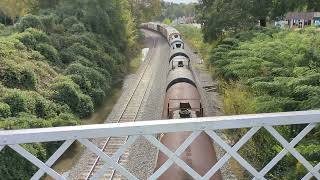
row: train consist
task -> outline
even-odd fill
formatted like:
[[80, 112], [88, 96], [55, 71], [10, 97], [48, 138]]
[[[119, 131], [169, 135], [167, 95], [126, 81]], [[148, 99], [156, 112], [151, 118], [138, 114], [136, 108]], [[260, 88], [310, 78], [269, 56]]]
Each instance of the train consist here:
[[[142, 28], [155, 31], [159, 33], [166, 38], [170, 46], [170, 55], [167, 61], [169, 70], [167, 78], [167, 83], [164, 107], [163, 112], [163, 119], [169, 119], [194, 118], [204, 116], [200, 95], [191, 68], [191, 64], [189, 56], [185, 50], [185, 46], [180, 34], [175, 28], [163, 24], [153, 23], [142, 23]], [[203, 176], [213, 167], [217, 160], [212, 141], [207, 134], [201, 133], [186, 150], [180, 157], [181, 159], [199, 174]], [[184, 141], [190, 136], [191, 132], [180, 132], [178, 133], [169, 133], [161, 135], [161, 142], [174, 153]], [[164, 180], [178, 180], [193, 179], [185, 171], [178, 166], [174, 164], [157, 179]], [[157, 163], [155, 169], [156, 172], [169, 158], [160, 151], [158, 155]], [[216, 173], [211, 179], [221, 179], [220, 173]]]

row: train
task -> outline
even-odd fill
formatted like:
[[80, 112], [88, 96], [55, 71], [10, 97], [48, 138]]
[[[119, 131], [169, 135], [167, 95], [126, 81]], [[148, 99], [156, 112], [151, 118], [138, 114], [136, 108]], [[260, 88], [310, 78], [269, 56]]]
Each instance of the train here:
[[[204, 114], [201, 99], [192, 69], [191, 60], [185, 49], [185, 44], [178, 30], [170, 26], [163, 24], [151, 22], [141, 24], [141, 28], [154, 31], [162, 35], [167, 41], [170, 47], [170, 53], [168, 61], [167, 59], [168, 67], [167, 84], [162, 117], [165, 119], [178, 119], [204, 117]], [[203, 132], [199, 135], [180, 157], [186, 164], [196, 171], [199, 175], [203, 176], [216, 164], [217, 160], [215, 151], [212, 140], [207, 134]], [[191, 132], [179, 132], [177, 133], [167, 133], [160, 136], [160, 142], [173, 152], [175, 152], [179, 147], [191, 134]], [[193, 179], [184, 170], [177, 165], [174, 164], [157, 179], [162, 180], [180, 180]], [[155, 168], [156, 172], [168, 159], [166, 155], [159, 151]], [[219, 180], [222, 179], [220, 171], [209, 179]]]

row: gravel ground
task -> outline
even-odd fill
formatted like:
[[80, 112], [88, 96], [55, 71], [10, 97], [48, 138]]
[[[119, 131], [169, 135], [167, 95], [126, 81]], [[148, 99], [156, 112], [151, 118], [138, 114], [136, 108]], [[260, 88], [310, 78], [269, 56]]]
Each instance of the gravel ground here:
[[[88, 164], [87, 160], [95, 156], [92, 152], [86, 149], [85, 149], [81, 157], [78, 162], [69, 172], [65, 173], [66, 178], [71, 180], [84, 179], [84, 174], [88, 174], [83, 172], [89, 172], [88, 168]], [[132, 75], [128, 75], [125, 79], [123, 85], [123, 93], [115, 105], [106, 122], [107, 123], [113, 119], [116, 119], [119, 115], [119, 111], [124, 107], [123, 102], [125, 102], [129, 95], [131, 87], [133, 84], [132, 82], [137, 80], [138, 76], [134, 74]]]
[[[169, 53], [168, 55], [169, 48], [166, 41], [158, 35], [154, 34], [157, 37], [159, 37], [158, 46], [162, 46], [159, 49], [158, 47], [156, 52], [155, 57], [159, 57], [154, 61], [153, 68], [153, 75], [152, 79], [153, 83], [152, 83], [147, 96], [148, 98], [143, 102], [142, 109], [138, 117], [137, 121], [154, 120], [158, 120], [162, 118], [162, 114], [165, 94], [166, 79], [167, 73], [167, 66], [163, 65], [163, 61], [166, 61], [169, 57]], [[147, 179], [153, 172], [155, 165], [158, 149], [152, 145], [144, 138], [139, 138], [133, 145], [130, 150], [129, 162], [127, 166], [128, 170], [134, 174], [137, 178], [142, 179]]]

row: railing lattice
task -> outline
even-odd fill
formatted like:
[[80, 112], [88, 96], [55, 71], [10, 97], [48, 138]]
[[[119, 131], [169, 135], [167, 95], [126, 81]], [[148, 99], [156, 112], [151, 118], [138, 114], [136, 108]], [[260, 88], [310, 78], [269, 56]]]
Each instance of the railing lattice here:
[[[295, 149], [295, 146], [315, 128], [320, 122], [320, 111], [306, 111], [302, 112], [280, 113], [269, 114], [219, 117], [192, 119], [165, 121], [149, 121], [134, 123], [113, 124], [51, 128], [26, 130], [4, 131], [0, 131], [0, 152], [7, 146], [15, 151], [39, 168], [31, 179], [35, 180], [39, 179], [46, 174], [56, 179], [66, 179], [51, 167], [75, 141], [79, 142], [105, 162], [103, 165], [90, 179], [100, 179], [108, 169], [112, 168], [128, 179], [138, 179], [122, 165], [117, 162], [117, 159], [123, 155], [135, 142], [139, 137], [143, 137], [168, 157], [168, 160], [147, 179], [153, 180], [158, 178], [174, 164], [181, 168], [188, 174], [195, 179], [209, 179], [216, 173], [232, 158], [236, 160], [242, 167], [252, 174], [253, 180], [262, 179], [266, 179], [265, 177], [270, 171], [274, 167], [289, 153], [294, 157], [306, 168], [308, 172], [302, 179], [307, 180], [313, 177], [320, 180], [320, 162], [315, 167]], [[203, 176], [190, 167], [188, 164], [179, 158], [201, 133], [205, 133], [227, 153]], [[238, 151], [262, 128], [266, 129], [276, 141], [280, 143], [283, 148], [268, 164], [259, 171], [255, 169], [252, 165], [241, 156]], [[63, 141], [62, 145], [56, 151], [46, 162], [42, 162], [32, 154], [23, 148], [22, 144], [49, 142], [53, 141]], [[99, 138], [121, 137], [126, 135], [129, 139], [112, 155], [108, 155], [95, 144], [88, 139]], [[164, 133], [171, 133], [173, 132], [192, 132], [186, 140], [173, 152], [159, 141], [154, 135]], [[250, 128], [235, 145], [231, 146], [222, 139], [216, 132], [216, 130], [225, 129], [238, 129], [241, 128]], [[309, 124], [289, 143], [274, 127], [291, 124]]]

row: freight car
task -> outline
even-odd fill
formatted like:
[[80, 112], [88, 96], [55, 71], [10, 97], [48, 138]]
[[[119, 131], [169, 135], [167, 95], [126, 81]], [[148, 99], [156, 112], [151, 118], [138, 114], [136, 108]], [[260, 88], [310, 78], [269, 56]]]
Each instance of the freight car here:
[[[163, 119], [173, 119], [190, 118], [203, 117], [204, 115], [199, 92], [191, 68], [190, 57], [184, 49], [184, 43], [179, 32], [175, 28], [160, 24], [149, 23], [141, 25], [142, 27], [156, 31], [163, 35], [167, 40], [170, 46], [171, 46], [170, 51], [167, 81], [166, 92], [164, 103], [163, 114]], [[217, 160], [212, 141], [208, 135], [204, 133], [201, 133], [180, 157], [185, 162], [193, 169], [202, 176], [203, 176], [213, 167]], [[180, 132], [178, 133], [169, 133], [161, 135], [161, 142], [174, 153], [179, 147], [191, 134], [191, 132]], [[163, 180], [176, 180], [193, 179], [185, 171], [178, 166], [174, 164], [157, 179]], [[168, 159], [168, 157], [159, 151], [155, 171], [159, 169]], [[220, 172], [214, 175], [211, 179], [220, 180], [221, 176]]]

